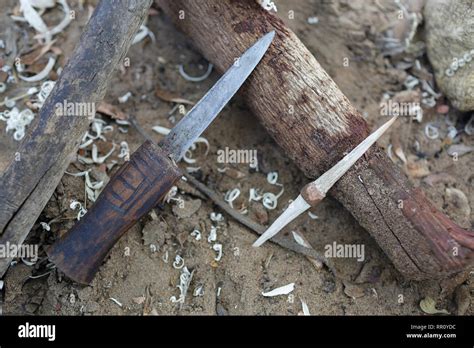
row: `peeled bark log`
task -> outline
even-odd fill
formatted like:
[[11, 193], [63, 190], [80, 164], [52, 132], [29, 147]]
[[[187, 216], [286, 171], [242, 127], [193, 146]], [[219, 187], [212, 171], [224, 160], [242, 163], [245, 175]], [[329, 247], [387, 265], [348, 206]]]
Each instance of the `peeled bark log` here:
[[[12, 244], [21, 245], [50, 198], [70, 162], [71, 156], [76, 153], [82, 137], [89, 127], [90, 119], [86, 117], [57, 117], [55, 107], [57, 103], [93, 103], [97, 106], [104, 97], [110, 76], [117, 65], [124, 57], [140, 25], [147, 15], [151, 0], [105, 0], [100, 2], [81, 37], [80, 41], [54, 88], [43, 106], [18, 150], [22, 160], [11, 159], [0, 179], [0, 244]], [[12, 258], [0, 258], [0, 278], [6, 272]]]
[[[231, 65], [238, 56], [259, 37], [272, 30], [276, 30], [277, 34], [270, 49], [244, 86], [244, 94], [247, 104], [270, 134], [307, 177], [313, 179], [331, 167], [370, 133], [365, 121], [294, 33], [277, 17], [261, 8], [255, 1], [233, 0], [212, 1], [156, 0], [160, 6], [182, 31], [186, 33], [204, 56], [222, 72]], [[408, 278], [417, 280], [442, 277], [464, 270], [471, 265], [474, 254], [474, 233], [460, 228], [434, 207], [419, 190], [412, 187], [407, 179], [377, 146], [373, 146], [335, 186], [329, 193], [342, 203], [377, 242], [401, 273]]]

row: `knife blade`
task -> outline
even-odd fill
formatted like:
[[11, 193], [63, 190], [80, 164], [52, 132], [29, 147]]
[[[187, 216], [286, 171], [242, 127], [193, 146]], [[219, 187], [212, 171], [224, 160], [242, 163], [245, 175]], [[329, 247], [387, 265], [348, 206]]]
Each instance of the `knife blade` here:
[[274, 37], [275, 32], [271, 31], [265, 35], [246, 51], [206, 94], [170, 132], [160, 144], [161, 148], [166, 152], [170, 153], [175, 161], [179, 161], [187, 150], [209, 125], [237, 91], [254, 69], [266, 52]]
[[90, 284], [106, 256], [123, 234], [162, 200], [182, 175], [176, 163], [219, 113], [225, 105], [238, 90], [257, 65], [269, 47], [275, 34], [271, 32], [261, 38], [240, 57], [239, 63], [232, 66], [194, 107], [169, 133], [162, 142], [160, 146], [149, 140], [145, 141], [142, 145], [118, 171], [111, 179], [87, 214], [69, 231], [51, 246], [47, 251], [50, 260], [70, 278], [80, 283]]

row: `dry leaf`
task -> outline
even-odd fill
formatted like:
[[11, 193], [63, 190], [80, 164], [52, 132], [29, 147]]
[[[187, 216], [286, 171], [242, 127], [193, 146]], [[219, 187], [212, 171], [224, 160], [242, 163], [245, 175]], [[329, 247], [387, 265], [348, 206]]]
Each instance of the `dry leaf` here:
[[124, 113], [117, 107], [111, 104], [102, 101], [97, 109], [97, 112], [102, 113], [114, 119], [124, 120], [128, 120], [128, 116]]
[[158, 86], [155, 91], [155, 95], [162, 100], [169, 102], [177, 103], [182, 104], [194, 105], [195, 103], [186, 99], [182, 98], [181, 98], [170, 92], [162, 89]]
[[419, 160], [415, 162], [412, 156], [409, 157], [406, 165], [404, 168], [407, 175], [413, 178], [422, 178], [429, 175], [430, 174], [430, 170], [428, 169], [428, 165], [426, 160], [424, 159]]
[[55, 42], [57, 40], [53, 40], [45, 45], [37, 48], [22, 56], [20, 58], [21, 63], [25, 64], [26, 65], [30, 65], [37, 61], [38, 60], [45, 54], [49, 51], [51, 50], [52, 46]]
[[451, 314], [445, 309], [440, 310], [436, 309], [436, 303], [434, 299], [430, 297], [427, 297], [420, 301], [420, 307], [422, 311], [428, 314]]

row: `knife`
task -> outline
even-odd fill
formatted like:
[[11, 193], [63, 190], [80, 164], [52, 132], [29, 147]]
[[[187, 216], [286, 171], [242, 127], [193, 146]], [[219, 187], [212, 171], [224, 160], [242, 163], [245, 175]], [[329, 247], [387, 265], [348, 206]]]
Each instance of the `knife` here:
[[396, 120], [396, 116], [388, 121], [370, 135], [348, 154], [345, 156], [335, 165], [316, 180], [306, 185], [300, 192], [300, 194], [275, 221], [253, 244], [254, 247], [259, 247], [266, 241], [274, 236], [288, 224], [305, 211], [321, 202], [324, 198], [329, 190], [357, 161], [380, 137]]
[[163, 199], [182, 174], [175, 163], [179, 161], [187, 150], [209, 125], [238, 90], [260, 61], [272, 42], [275, 32], [272, 31], [263, 36], [238, 59], [239, 64], [234, 64], [174, 128], [158, 146], [148, 139], [133, 154], [128, 162], [123, 165], [111, 179], [87, 214], [69, 231], [51, 246], [47, 251], [48, 258], [67, 276], [78, 283], [89, 284], [93, 279], [103, 261], [111, 249], [124, 233]]

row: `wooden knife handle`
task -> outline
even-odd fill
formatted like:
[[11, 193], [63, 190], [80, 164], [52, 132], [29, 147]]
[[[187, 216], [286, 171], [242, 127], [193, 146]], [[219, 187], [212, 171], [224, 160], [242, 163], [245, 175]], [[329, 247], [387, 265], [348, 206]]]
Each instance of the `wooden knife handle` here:
[[58, 268], [74, 281], [89, 285], [109, 251], [126, 231], [163, 199], [174, 184], [182, 175], [178, 168], [158, 146], [147, 140], [118, 171], [112, 178], [88, 213], [69, 231], [47, 250], [48, 257]]

